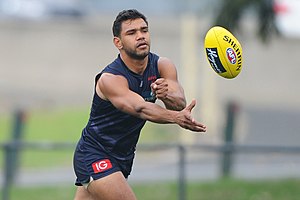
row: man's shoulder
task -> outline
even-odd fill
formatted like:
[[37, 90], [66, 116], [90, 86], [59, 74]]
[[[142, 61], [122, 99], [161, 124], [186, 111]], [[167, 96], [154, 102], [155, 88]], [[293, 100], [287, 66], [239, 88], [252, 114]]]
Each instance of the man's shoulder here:
[[121, 59], [120, 58], [119, 56], [118, 58], [117, 58], [112, 62], [105, 67], [102, 71], [103, 74], [105, 72], [110, 73], [118, 75], [116, 74], [122, 74], [124, 73], [124, 69], [123, 65], [124, 65]]

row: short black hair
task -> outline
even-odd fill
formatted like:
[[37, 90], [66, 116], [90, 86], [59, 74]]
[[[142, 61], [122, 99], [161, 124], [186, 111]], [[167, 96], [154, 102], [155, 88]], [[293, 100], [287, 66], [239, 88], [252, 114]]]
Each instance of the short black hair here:
[[124, 10], [120, 12], [119, 13], [116, 18], [113, 24], [112, 30], [113, 34], [113, 36], [118, 37], [119, 37], [121, 32], [121, 28], [122, 22], [126, 21], [127, 20], [131, 20], [141, 18], [145, 21], [148, 26], [148, 22], [146, 17], [141, 13], [135, 9], [127, 9], [129, 10]]

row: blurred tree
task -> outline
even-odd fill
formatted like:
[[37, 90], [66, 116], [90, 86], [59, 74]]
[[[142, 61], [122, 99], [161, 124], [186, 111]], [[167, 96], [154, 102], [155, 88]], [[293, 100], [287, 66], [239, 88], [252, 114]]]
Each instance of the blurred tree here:
[[241, 19], [242, 15], [245, 11], [247, 9], [252, 6], [254, 7], [258, 17], [259, 22], [258, 23], [258, 36], [265, 42], [269, 41], [270, 37], [269, 36], [274, 33], [279, 33], [275, 23], [274, 0], [223, 0], [219, 13], [214, 21], [215, 25], [219, 25], [224, 27], [232, 31], [236, 31], [239, 27], [239, 23]]

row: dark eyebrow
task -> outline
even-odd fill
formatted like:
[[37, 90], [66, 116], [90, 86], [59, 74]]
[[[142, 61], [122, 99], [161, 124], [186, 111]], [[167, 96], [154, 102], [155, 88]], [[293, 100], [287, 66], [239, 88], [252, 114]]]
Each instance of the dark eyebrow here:
[[128, 29], [125, 33], [136, 31], [138, 29]]
[[125, 32], [125, 34], [132, 32], [136, 32], [138, 30], [143, 30], [148, 29], [148, 26], [142, 26], [142, 27], [135, 29], [130, 29]]
[[141, 29], [148, 29], [150, 27], [146, 26], [142, 26], [144, 27], [141, 27]]

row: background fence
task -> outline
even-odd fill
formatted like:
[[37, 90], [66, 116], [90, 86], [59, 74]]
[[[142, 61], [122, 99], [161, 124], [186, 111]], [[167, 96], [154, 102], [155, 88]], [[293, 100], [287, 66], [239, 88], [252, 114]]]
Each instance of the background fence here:
[[[223, 145], [216, 146], [210, 145], [191, 145], [169, 144], [143, 144], [138, 147], [139, 152], [159, 151], [160, 150], [176, 150], [177, 152], [178, 162], [176, 167], [177, 169], [178, 200], [186, 200], [186, 189], [187, 179], [186, 174], [187, 170], [186, 161], [189, 152], [201, 151], [217, 153], [220, 157], [219, 167], [222, 177], [230, 177], [235, 163], [234, 160], [234, 155], [239, 153], [254, 154], [262, 154], [266, 155], [275, 153], [286, 154], [290, 155], [294, 154], [300, 157], [300, 147], [271, 146], [251, 145], [238, 145], [231, 143], [226, 143]], [[41, 142], [43, 143], [35, 142], [11, 142], [9, 143], [1, 144], [0, 146], [5, 155], [4, 168], [4, 181], [2, 185], [2, 200], [10, 200], [10, 191], [13, 184], [14, 178], [13, 174], [17, 174], [16, 157], [19, 151], [23, 151], [27, 149], [41, 151], [49, 151], [69, 149], [75, 149], [75, 143], [50, 143]]]
[[[221, 145], [210, 145], [198, 144], [194, 145], [178, 144], [165, 143], [161, 144], [146, 144], [138, 145], [137, 151], [140, 153], [147, 152], [152, 152], [175, 151], [177, 161], [174, 166], [169, 166], [167, 170], [176, 170], [176, 176], [178, 187], [178, 200], [187, 200], [186, 196], [187, 172], [191, 169], [187, 169], [189, 155], [196, 152], [201, 152], [214, 153], [219, 157], [218, 167], [220, 174], [219, 178], [224, 178], [231, 177], [236, 163], [235, 159], [237, 154], [242, 154], [246, 155], [253, 154], [260, 154], [265, 156], [276, 153], [280, 154], [295, 155], [299, 160], [300, 156], [300, 146], [258, 145], [243, 145], [235, 144], [234, 139], [234, 126], [236, 111], [234, 104], [229, 104], [227, 111], [227, 123], [224, 133], [224, 143]], [[42, 151], [72, 150], [76, 147], [74, 143], [58, 142], [26, 142], [22, 141], [22, 129], [24, 121], [24, 113], [21, 111], [17, 111], [15, 115], [13, 134], [13, 138], [10, 142], [0, 143], [0, 149], [4, 154], [4, 158], [2, 192], [2, 200], [9, 200], [11, 188], [13, 186], [15, 178], [15, 174], [17, 174], [19, 167], [20, 153], [27, 150]], [[191, 171], [195, 172], [199, 170], [199, 164], [192, 167]]]

